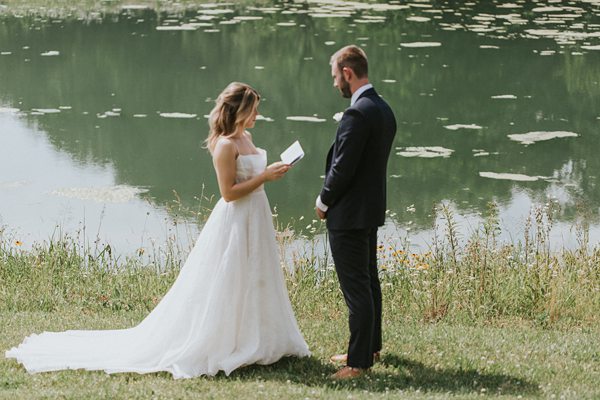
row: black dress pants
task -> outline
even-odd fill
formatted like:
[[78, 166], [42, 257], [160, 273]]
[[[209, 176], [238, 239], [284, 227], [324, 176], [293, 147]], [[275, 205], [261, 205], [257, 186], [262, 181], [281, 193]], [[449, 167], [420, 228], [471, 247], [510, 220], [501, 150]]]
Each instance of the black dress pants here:
[[342, 291], [349, 310], [349, 317], [350, 339], [348, 349], [348, 366], [358, 368], [370, 368], [373, 364], [373, 353], [381, 350], [382, 342], [381, 324], [382, 298], [377, 266], [377, 227], [367, 229], [345, 230], [337, 230], [329, 229], [329, 241], [336, 270]]

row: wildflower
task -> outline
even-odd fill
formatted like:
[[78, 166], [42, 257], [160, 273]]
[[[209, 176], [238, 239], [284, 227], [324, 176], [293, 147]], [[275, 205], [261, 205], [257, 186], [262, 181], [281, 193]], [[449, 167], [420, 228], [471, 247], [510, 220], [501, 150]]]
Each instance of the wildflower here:
[[17, 240], [15, 242], [16, 247], [17, 246], [22, 246], [23, 243], [21, 241]]

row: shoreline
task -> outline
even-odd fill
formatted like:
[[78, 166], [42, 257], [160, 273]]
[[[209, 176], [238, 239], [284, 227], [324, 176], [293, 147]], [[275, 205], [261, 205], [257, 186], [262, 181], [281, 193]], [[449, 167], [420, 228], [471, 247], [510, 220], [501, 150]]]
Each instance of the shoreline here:
[[[248, 0], [233, 3], [222, 0], [207, 1], [197, 0], [182, 0], [178, 1], [168, 0], [106, 0], [102, 1], [94, 0], [78, 0], [74, 1], [54, 0], [47, 1], [39, 0], [5, 0], [0, 2], [0, 16], [8, 14], [11, 15], [36, 15], [54, 17], [82, 16], [92, 14], [116, 13], [126, 11], [142, 11], [171, 12], [175, 13], [193, 9], [218, 7], [221, 4], [235, 8], [247, 4], [260, 4], [260, 1], [250, 2]], [[72, 14], [77, 12], [77, 16]]]
[[[465, 238], [461, 238], [453, 215], [449, 209], [440, 210], [446, 225], [439, 226], [429, 250], [416, 253], [410, 246], [410, 239], [394, 236], [379, 238], [378, 263], [382, 287], [389, 288], [385, 295], [398, 315], [415, 321], [477, 323], [516, 318], [549, 327], [556, 325], [585, 326], [600, 322], [600, 248], [583, 241], [577, 249], [553, 251], [548, 242], [550, 225], [531, 226], [531, 219], [525, 222], [527, 231], [523, 242], [505, 243], [499, 240], [499, 222], [492, 208], [480, 226]], [[47, 311], [66, 306], [84, 307], [93, 310], [147, 310], [152, 308], [171, 285], [185, 261], [186, 253], [176, 246], [159, 249], [142, 250], [126, 256], [115, 254], [110, 243], [95, 247], [69, 235], [58, 236], [23, 250], [21, 241], [0, 231], [0, 311]], [[292, 294], [307, 299], [320, 298], [326, 292], [325, 302], [336, 302], [338, 292], [337, 279], [332, 261], [319, 236], [307, 237], [288, 229], [279, 229], [277, 236], [282, 264]], [[307, 243], [303, 249], [294, 248], [300, 240]]]

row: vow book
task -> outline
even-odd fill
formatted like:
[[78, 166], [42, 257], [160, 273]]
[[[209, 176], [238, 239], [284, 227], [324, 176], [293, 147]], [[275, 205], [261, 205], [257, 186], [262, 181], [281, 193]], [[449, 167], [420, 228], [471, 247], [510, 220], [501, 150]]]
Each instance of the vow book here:
[[299, 142], [300, 141], [296, 141], [286, 149], [281, 155], [281, 161], [286, 164], [293, 165], [297, 162], [304, 157], [304, 152]]

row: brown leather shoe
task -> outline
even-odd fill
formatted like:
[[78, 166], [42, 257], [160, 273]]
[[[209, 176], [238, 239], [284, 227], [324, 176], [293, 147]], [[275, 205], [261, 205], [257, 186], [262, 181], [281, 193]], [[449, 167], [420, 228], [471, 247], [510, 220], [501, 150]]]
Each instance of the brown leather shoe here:
[[[345, 364], [347, 363], [348, 355], [346, 354], [337, 354], [339, 355], [334, 355], [330, 357], [330, 361], [333, 363], [341, 364]], [[374, 363], [379, 362], [381, 357], [380, 352], [375, 352], [373, 355], [373, 359]]]
[[364, 375], [367, 371], [366, 369], [350, 367], [346, 366], [341, 369], [329, 377], [333, 380], [339, 381], [352, 379], [357, 378]]

